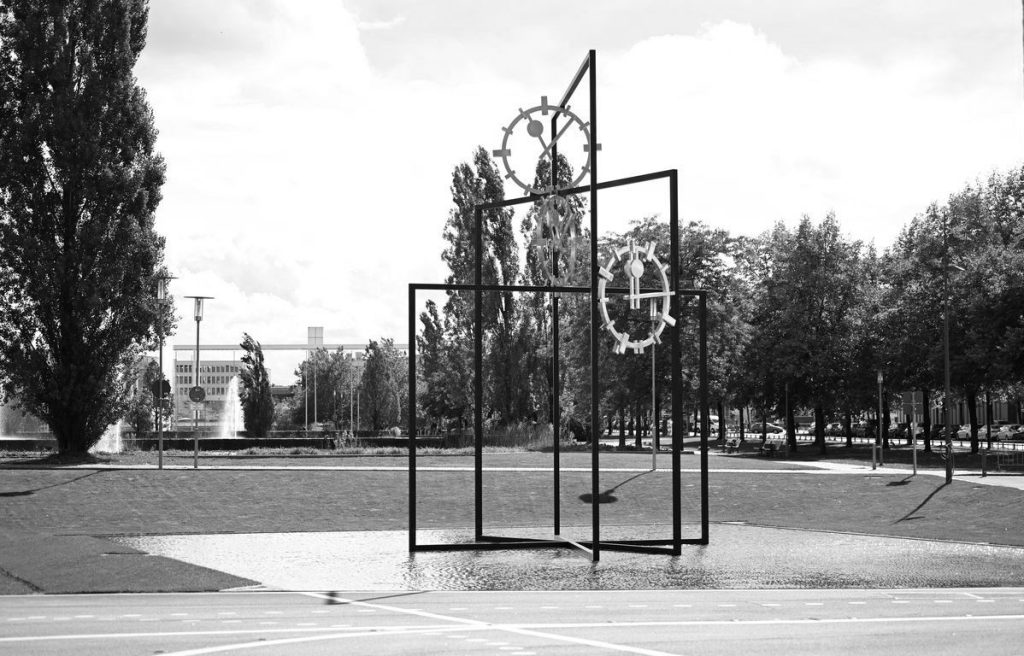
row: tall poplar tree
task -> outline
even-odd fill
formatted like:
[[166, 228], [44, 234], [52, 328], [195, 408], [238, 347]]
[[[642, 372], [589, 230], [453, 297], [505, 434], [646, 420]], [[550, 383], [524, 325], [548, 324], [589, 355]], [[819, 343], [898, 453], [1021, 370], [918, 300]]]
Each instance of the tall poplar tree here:
[[239, 373], [239, 398], [242, 409], [244, 425], [249, 437], [266, 437], [274, 421], [274, 408], [268, 371], [265, 366], [261, 344], [245, 332], [240, 347], [244, 352], [241, 361], [243, 366]]
[[141, 349], [152, 343], [160, 309], [155, 300], [156, 276], [161, 274], [164, 240], [154, 231], [154, 216], [164, 178], [164, 162], [154, 151], [156, 135], [152, 113], [132, 72], [146, 42], [148, 9], [145, 0], [0, 1], [0, 366], [5, 394], [17, 396], [23, 408], [49, 423], [62, 454], [80, 456], [99, 440], [106, 427], [123, 416], [132, 365]]

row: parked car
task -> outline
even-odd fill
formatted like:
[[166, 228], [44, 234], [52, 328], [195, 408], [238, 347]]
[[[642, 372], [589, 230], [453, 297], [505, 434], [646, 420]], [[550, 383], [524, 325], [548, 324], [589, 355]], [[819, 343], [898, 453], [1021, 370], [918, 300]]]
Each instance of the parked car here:
[[1005, 441], [1012, 440], [1015, 433], [1024, 431], [1024, 427], [1020, 425], [1010, 424], [1003, 424], [998, 427], [998, 430], [993, 430], [992, 437], [993, 441]]
[[771, 423], [767, 423], [765, 426], [766, 432], [770, 434], [776, 434], [785, 432], [785, 429], [781, 426]]

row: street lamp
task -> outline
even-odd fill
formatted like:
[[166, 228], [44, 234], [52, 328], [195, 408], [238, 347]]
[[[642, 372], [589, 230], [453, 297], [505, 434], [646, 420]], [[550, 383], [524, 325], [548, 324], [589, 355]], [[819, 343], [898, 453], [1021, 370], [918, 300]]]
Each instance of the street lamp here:
[[966, 271], [962, 267], [948, 262], [948, 252], [944, 256], [944, 307], [943, 320], [944, 342], [944, 366], [945, 394], [943, 403], [944, 407], [944, 418], [946, 430], [946, 482], [951, 484], [953, 477], [953, 450], [952, 439], [953, 433], [950, 412], [951, 385], [949, 331], [949, 269], [955, 269], [961, 271]]
[[652, 455], [652, 470], [657, 470], [658, 432], [658, 418], [655, 414], [656, 400], [656, 346], [659, 340], [655, 332], [655, 329], [659, 320], [659, 314], [657, 306], [657, 299], [651, 297], [649, 308], [649, 318], [651, 322], [651, 334], [654, 340], [651, 346], [651, 350], [652, 356], [651, 361], [652, 365], [651, 374], [651, 415], [652, 419], [651, 423], [652, 429], [651, 433]]
[[872, 468], [875, 469], [875, 450], [878, 449], [878, 462], [879, 466], [884, 466], [884, 458], [882, 449], [883, 441], [883, 385], [884, 379], [882, 371], [880, 369], [877, 373], [878, 395], [878, 428], [876, 442], [872, 447]]
[[168, 301], [167, 284], [176, 277], [165, 274], [161, 274], [157, 279], [157, 300], [160, 308], [157, 320], [157, 326], [159, 349], [159, 379], [157, 384], [159, 390], [157, 407], [158, 445], [158, 469], [163, 469], [163, 420], [164, 404], [166, 395], [163, 360], [164, 314], [163, 310]]
[[[214, 297], [198, 296], [185, 296], [194, 299], [194, 317], [196, 324], [196, 345], [194, 361], [194, 385], [189, 392], [189, 399], [196, 404], [202, 403], [205, 398], [205, 390], [201, 387], [200, 370], [200, 323], [203, 319], [204, 309], [204, 301]], [[197, 405], [194, 411], [194, 468], [198, 468], [198, 424], [200, 411]]]

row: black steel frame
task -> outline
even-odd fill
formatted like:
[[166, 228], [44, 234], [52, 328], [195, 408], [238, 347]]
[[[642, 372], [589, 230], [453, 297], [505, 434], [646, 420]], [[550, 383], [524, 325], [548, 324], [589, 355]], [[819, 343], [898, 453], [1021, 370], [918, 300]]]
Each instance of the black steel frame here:
[[[671, 460], [672, 464], [672, 539], [600, 540], [599, 433], [599, 354], [601, 327], [598, 310], [597, 279], [598, 191], [606, 189], [668, 178], [670, 197], [670, 280], [677, 282], [679, 275], [678, 174], [674, 169], [597, 183], [597, 148], [591, 151], [590, 181], [588, 185], [559, 191], [562, 196], [590, 192], [590, 286], [482, 285], [482, 212], [538, 201], [539, 197], [533, 195], [475, 206], [475, 284], [410, 284], [408, 293], [409, 353], [409, 551], [577, 548], [589, 553], [593, 561], [598, 561], [602, 550], [680, 555], [682, 544], [709, 544], [708, 473], [708, 450], [707, 291], [697, 289], [676, 290], [671, 299], [671, 315], [680, 320], [680, 296], [697, 297], [699, 302], [699, 398], [701, 420], [700, 459], [701, 534], [699, 538], [683, 538], [681, 524], [681, 487], [680, 454], [683, 422], [680, 323], [670, 328], [673, 432]], [[553, 387], [551, 408], [554, 433], [553, 466], [554, 503], [553, 514], [553, 540], [490, 535], [483, 533], [483, 458], [482, 296], [483, 292], [552, 292]], [[418, 544], [416, 536], [417, 479], [416, 474], [416, 295], [420, 291], [473, 291], [475, 296], [474, 320], [474, 542], [437, 544]], [[560, 442], [558, 296], [563, 293], [588, 293], [591, 298], [591, 462], [592, 540], [574, 541], [561, 537], [560, 504]], [[564, 108], [586, 74], [589, 79], [591, 143], [597, 144], [596, 97], [596, 51], [590, 50], [560, 102]], [[556, 186], [557, 144], [552, 153], [552, 185]], [[613, 293], [627, 293], [627, 289], [608, 289]], [[556, 133], [556, 121], [552, 118], [552, 138]]]

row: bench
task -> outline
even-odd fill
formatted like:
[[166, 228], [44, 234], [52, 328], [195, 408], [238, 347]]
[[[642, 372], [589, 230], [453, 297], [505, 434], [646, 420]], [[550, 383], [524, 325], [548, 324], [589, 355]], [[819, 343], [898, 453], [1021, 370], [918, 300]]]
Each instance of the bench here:
[[1024, 450], [1005, 450], [994, 449], [982, 451], [982, 476], [986, 476], [989, 468], [989, 458], [993, 463], [996, 471], [1002, 471], [1006, 468], [1015, 467], [1019, 467], [1024, 468]]
[[727, 453], [731, 453], [739, 451], [739, 438], [729, 438], [720, 445], [723, 452]]
[[784, 457], [788, 457], [788, 442], [784, 439], [770, 439], [762, 443], [759, 450], [759, 454], [771, 457], [780, 452]]

